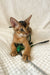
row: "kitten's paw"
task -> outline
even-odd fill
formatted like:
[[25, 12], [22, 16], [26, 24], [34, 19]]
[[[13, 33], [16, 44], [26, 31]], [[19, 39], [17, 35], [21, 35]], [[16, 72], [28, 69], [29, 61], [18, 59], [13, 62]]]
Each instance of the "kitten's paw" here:
[[11, 52], [10, 55], [12, 56], [16, 56], [17, 55], [17, 51], [13, 51], [15, 52]]
[[26, 63], [27, 62], [31, 60], [31, 56], [23, 54], [23, 59]]

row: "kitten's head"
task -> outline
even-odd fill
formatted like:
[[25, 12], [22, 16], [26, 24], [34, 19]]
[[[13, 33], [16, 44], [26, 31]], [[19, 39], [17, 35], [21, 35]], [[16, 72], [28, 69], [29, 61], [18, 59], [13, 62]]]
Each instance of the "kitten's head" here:
[[13, 28], [16, 34], [20, 35], [21, 36], [29, 36], [27, 35], [31, 34], [32, 31], [30, 27], [29, 26], [31, 17], [33, 16], [31, 14], [26, 20], [22, 21], [17, 21], [15, 18], [11, 17], [10, 16], [10, 21]]

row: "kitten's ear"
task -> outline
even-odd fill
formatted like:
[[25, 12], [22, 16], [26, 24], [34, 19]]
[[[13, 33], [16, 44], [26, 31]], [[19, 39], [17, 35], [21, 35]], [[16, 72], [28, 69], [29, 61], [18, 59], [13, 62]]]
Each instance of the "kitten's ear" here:
[[11, 17], [10, 16], [10, 21], [13, 28], [14, 28], [19, 25], [19, 23], [15, 18]]
[[30, 20], [32, 16], [31, 14], [25, 21], [25, 22], [29, 24]]

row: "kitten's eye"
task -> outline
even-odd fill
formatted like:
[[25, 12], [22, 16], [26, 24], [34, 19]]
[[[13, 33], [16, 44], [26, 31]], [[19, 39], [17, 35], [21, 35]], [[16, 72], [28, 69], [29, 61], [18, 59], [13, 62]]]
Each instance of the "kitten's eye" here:
[[20, 31], [24, 31], [21, 27]]

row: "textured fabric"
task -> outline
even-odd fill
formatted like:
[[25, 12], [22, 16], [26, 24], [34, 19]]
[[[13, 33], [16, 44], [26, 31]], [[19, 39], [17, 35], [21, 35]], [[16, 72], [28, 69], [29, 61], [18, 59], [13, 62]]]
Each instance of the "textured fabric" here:
[[[47, 40], [49, 39], [50, 41], [50, 0], [0, 0], [0, 75], [43, 75], [42, 73], [37, 70], [39, 69], [37, 69], [32, 65], [30, 63], [26, 63], [23, 61], [21, 56], [20, 55], [13, 57], [10, 55], [11, 49], [11, 44], [13, 37], [13, 32], [12, 28], [7, 28], [11, 25], [10, 22], [10, 17], [13, 17], [20, 21], [20, 20], [24, 20], [29, 16], [32, 14], [32, 17], [30, 22], [30, 26], [31, 26], [33, 31], [32, 36], [32, 41], [35, 43], [42, 41]], [[49, 75], [50, 75], [50, 42], [48, 43], [42, 44], [34, 46], [31, 50], [31, 54], [32, 60], [30, 60], [46, 73]]]

